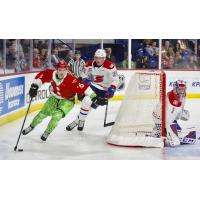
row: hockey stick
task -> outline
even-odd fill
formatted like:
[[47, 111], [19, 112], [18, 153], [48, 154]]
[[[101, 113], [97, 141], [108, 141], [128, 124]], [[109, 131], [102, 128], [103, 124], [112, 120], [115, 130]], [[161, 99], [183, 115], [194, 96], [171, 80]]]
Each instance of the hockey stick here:
[[108, 106], [108, 102], [107, 102], [105, 111], [104, 122], [104, 127], [106, 127], [111, 126], [115, 124], [115, 122], [110, 122], [108, 123], [106, 122], [107, 120]]
[[[22, 125], [19, 136], [18, 137], [17, 143], [16, 144], [14, 148], [14, 151], [18, 150], [17, 149], [18, 144], [22, 133], [22, 131], [24, 127], [25, 122], [30, 108], [30, 106], [32, 102], [32, 98], [31, 98], [29, 103], [27, 111]], [[23, 151], [23, 149], [19, 150], [22, 151]]]

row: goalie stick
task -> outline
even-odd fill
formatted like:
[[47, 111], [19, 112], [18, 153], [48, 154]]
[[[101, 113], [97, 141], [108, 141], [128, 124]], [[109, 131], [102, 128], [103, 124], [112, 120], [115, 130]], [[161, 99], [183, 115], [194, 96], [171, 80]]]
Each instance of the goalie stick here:
[[104, 127], [106, 127], [114, 125], [115, 122], [114, 121], [112, 122], [108, 122], [107, 124], [107, 120], [108, 106], [108, 102], [107, 102], [105, 111], [104, 122]]

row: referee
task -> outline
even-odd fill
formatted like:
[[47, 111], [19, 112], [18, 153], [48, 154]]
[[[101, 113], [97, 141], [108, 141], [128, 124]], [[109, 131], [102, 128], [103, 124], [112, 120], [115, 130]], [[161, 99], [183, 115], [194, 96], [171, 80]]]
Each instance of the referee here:
[[82, 58], [81, 60], [81, 52], [79, 51], [75, 51], [75, 56], [74, 61], [72, 66], [72, 70], [73, 74], [77, 76], [78, 77], [80, 77], [80, 74], [85, 64], [85, 62]]

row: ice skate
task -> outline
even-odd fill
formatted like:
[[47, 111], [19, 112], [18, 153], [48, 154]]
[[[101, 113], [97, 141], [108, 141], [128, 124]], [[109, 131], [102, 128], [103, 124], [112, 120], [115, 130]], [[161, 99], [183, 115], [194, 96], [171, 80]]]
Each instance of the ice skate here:
[[74, 129], [78, 124], [78, 120], [76, 120], [72, 122], [66, 127], [67, 132], [68, 131], [70, 131]]
[[49, 133], [45, 132], [44, 132], [41, 137], [41, 140], [46, 141], [49, 135]]
[[82, 131], [83, 131], [85, 122], [86, 121], [80, 120], [79, 119], [78, 124], [77, 130]]
[[28, 127], [21, 132], [23, 133], [21, 134], [26, 135], [31, 132], [34, 128], [30, 126]]

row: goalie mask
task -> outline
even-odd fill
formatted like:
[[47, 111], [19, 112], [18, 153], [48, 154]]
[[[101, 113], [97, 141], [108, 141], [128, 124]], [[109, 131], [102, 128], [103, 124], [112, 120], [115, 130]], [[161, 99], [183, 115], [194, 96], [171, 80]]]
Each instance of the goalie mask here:
[[178, 95], [185, 96], [186, 94], [186, 82], [182, 80], [178, 80], [174, 82], [173, 87], [174, 92]]

